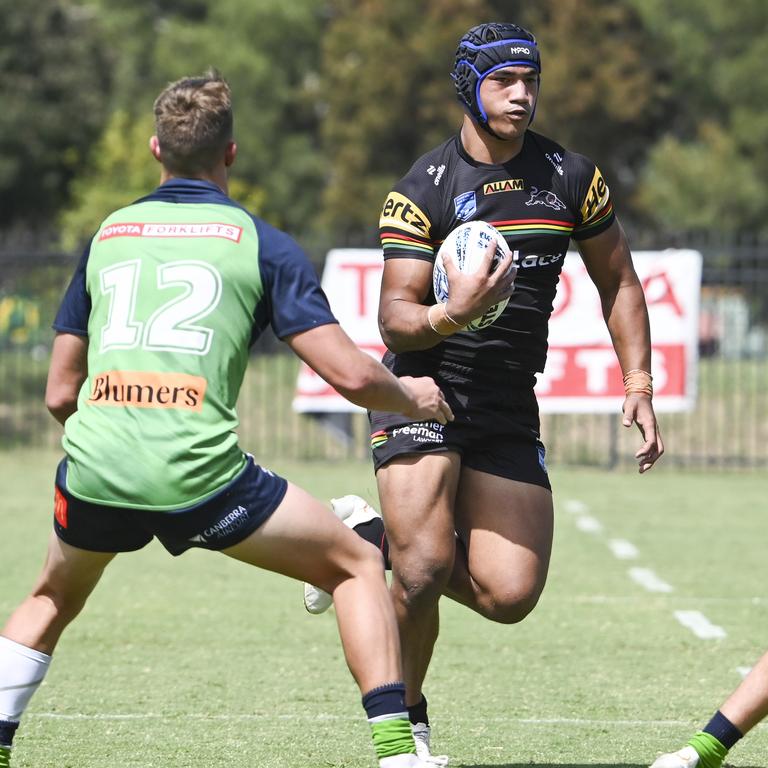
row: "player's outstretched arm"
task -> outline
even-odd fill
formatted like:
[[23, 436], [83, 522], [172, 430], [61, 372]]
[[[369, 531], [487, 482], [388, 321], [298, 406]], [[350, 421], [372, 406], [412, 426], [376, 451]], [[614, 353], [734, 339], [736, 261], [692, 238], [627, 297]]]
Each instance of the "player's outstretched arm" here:
[[635, 423], [642, 434], [643, 442], [636, 454], [641, 474], [650, 469], [665, 451], [652, 403], [650, 329], [647, 308], [642, 287], [634, 269], [628, 244], [620, 224], [616, 221], [605, 232], [579, 243], [579, 249], [588, 272], [599, 292], [603, 313], [625, 380], [627, 395], [623, 407], [623, 425], [628, 427]]
[[46, 406], [52, 415], [63, 425], [67, 418], [77, 410], [77, 401], [80, 388], [87, 376], [87, 363], [88, 341], [87, 337], [66, 333], [58, 333], [54, 339], [47, 381], [45, 397]]
[[396, 377], [380, 363], [358, 348], [340, 326], [333, 324], [326, 324], [284, 339], [297, 355], [344, 397], [355, 404], [368, 409], [402, 413], [415, 420], [436, 420], [443, 424], [453, 419], [453, 415], [440, 390], [431, 378]]

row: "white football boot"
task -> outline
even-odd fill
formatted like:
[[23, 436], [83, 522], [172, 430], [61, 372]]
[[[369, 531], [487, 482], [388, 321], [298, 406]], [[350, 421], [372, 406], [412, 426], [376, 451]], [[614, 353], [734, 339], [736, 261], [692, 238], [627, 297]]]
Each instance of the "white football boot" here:
[[421, 760], [431, 766], [447, 766], [450, 758], [446, 755], [432, 755], [430, 751], [430, 739], [431, 731], [430, 726], [423, 723], [412, 724], [412, 731], [416, 747], [416, 753]]
[[652, 764], [651, 768], [696, 768], [701, 758], [692, 746], [686, 746], [676, 752], [662, 755]]
[[[348, 527], [353, 529], [358, 525], [369, 521], [381, 515], [363, 499], [355, 495], [347, 495], [337, 499], [331, 499], [331, 504], [334, 514]], [[332, 595], [308, 583], [304, 583], [304, 604], [307, 611], [313, 614], [320, 614], [328, 610], [333, 603]]]

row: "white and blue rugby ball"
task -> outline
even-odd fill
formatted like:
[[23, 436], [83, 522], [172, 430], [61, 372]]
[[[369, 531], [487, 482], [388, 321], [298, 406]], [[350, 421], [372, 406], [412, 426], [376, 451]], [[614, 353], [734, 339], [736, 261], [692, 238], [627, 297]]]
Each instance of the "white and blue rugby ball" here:
[[[497, 229], [485, 221], [475, 220], [460, 225], [450, 232], [442, 244], [435, 259], [433, 271], [433, 292], [438, 302], [446, 302], [449, 296], [448, 278], [443, 263], [443, 255], [448, 255], [460, 271], [467, 273], [474, 273], [481, 265], [485, 251], [491, 239], [496, 238], [497, 245], [491, 268], [492, 272], [509, 252], [505, 239]], [[474, 319], [465, 326], [465, 330], [476, 331], [489, 326], [496, 321], [508, 304], [509, 297], [491, 307], [480, 317]]]

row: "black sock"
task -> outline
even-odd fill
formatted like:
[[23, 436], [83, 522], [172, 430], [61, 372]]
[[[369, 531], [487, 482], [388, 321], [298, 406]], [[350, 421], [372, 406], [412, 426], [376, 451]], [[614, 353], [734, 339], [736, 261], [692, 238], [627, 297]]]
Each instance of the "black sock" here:
[[420, 723], [424, 723], [425, 725], [429, 725], [429, 721], [427, 711], [427, 699], [422, 695], [421, 701], [415, 705], [407, 707], [410, 722], [413, 724]]
[[14, 735], [14, 734], [19, 725], [19, 722], [15, 721], [0, 720], [0, 746], [11, 747]]
[[734, 724], [718, 710], [703, 730], [717, 739], [726, 749], [730, 750], [734, 745], [743, 735]]
[[389, 545], [386, 536], [383, 520], [378, 516], [366, 522], [359, 524], [353, 529], [360, 537], [376, 546], [382, 553], [385, 563], [385, 568], [391, 569], [391, 563], [389, 557]]

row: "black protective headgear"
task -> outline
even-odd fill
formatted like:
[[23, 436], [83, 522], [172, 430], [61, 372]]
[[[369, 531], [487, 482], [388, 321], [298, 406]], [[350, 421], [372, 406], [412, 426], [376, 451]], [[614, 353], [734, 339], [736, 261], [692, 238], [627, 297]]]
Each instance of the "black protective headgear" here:
[[541, 72], [540, 54], [533, 34], [519, 26], [507, 23], [486, 23], [474, 27], [464, 34], [459, 43], [456, 53], [454, 68], [451, 74], [459, 100], [468, 110], [481, 127], [495, 136], [488, 125], [488, 118], [480, 98], [480, 87], [484, 79], [492, 72], [510, 66], [529, 66]]

